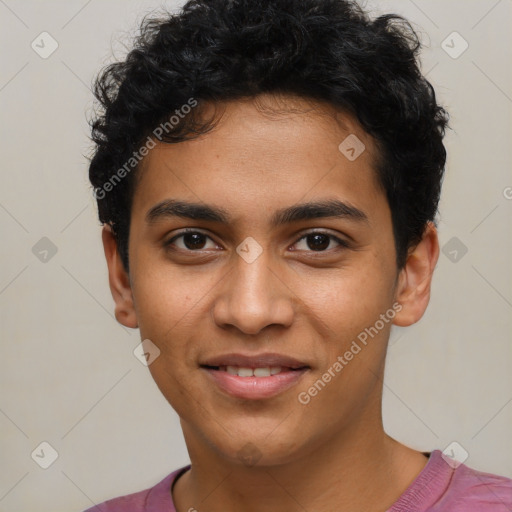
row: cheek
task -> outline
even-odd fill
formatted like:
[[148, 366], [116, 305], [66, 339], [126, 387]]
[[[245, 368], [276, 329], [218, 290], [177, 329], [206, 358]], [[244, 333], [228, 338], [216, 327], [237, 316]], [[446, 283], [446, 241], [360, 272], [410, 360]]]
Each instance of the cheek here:
[[359, 265], [336, 269], [328, 272], [318, 272], [309, 278], [297, 280], [293, 288], [305, 305], [305, 311], [311, 313], [312, 321], [316, 318], [319, 324], [325, 326], [329, 338], [338, 340], [342, 343], [355, 336], [366, 327], [373, 325], [380, 315], [390, 307], [393, 297], [393, 274], [382, 268], [382, 262], [376, 261], [370, 253]]
[[161, 252], [150, 246], [134, 242], [134, 246], [138, 246], [138, 250], [129, 255], [133, 263], [132, 270], [132, 287], [135, 303], [137, 317], [141, 331], [141, 335], [149, 337], [153, 335], [161, 336], [166, 333], [170, 333], [175, 327], [189, 316], [194, 315], [196, 310], [200, 309], [205, 299], [215, 283], [215, 277], [211, 271], [197, 267], [182, 268], [172, 264]]
[[201, 389], [197, 389], [197, 383], [194, 378], [196, 367], [195, 351], [202, 332], [200, 318], [205, 316], [203, 299], [206, 292], [194, 281], [194, 287], [189, 280], [178, 279], [175, 273], [170, 273], [168, 268], [166, 272], [160, 273], [156, 271], [148, 272], [135, 281], [133, 286], [141, 339], [149, 339], [158, 347], [159, 355], [148, 367], [153, 379], [163, 395], [180, 416], [184, 418], [200, 414], [201, 410], [196, 410], [195, 404], [201, 395]]
[[298, 397], [301, 408], [304, 404], [308, 413], [303, 419], [303, 429], [315, 429], [317, 418], [321, 418], [325, 428], [339, 430], [341, 421], [346, 421], [353, 415], [362, 413], [379, 386], [392, 319], [390, 314], [385, 322], [380, 316], [390, 310], [392, 297], [390, 283], [377, 282], [377, 275], [368, 272], [366, 275], [357, 273], [336, 279], [332, 278], [317, 282], [315, 293], [310, 295], [308, 306], [311, 315], [310, 324], [317, 323], [317, 334], [321, 333], [321, 339], [318, 343], [319, 353], [323, 353], [322, 366], [316, 369], [314, 378], [298, 391], [303, 393]]
[[170, 363], [173, 367], [187, 355], [182, 353], [187, 346], [183, 333], [193, 329], [194, 319], [199, 313], [203, 304], [202, 299], [205, 295], [209, 280], [185, 279], [182, 274], [177, 272], [168, 266], [164, 268], [156, 263], [147, 265], [148, 270], [140, 272], [134, 271], [134, 278], [132, 284], [136, 313], [142, 339], [149, 339], [158, 346], [162, 354]]

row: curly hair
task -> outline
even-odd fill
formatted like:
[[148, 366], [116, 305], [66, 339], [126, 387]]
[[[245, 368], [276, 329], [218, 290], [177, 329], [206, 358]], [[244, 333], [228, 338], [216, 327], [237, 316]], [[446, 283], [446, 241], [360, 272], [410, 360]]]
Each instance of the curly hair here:
[[[224, 101], [256, 96], [263, 93], [292, 94], [311, 100], [327, 102], [335, 109], [354, 115], [364, 130], [374, 138], [379, 153], [375, 171], [387, 198], [391, 212], [398, 268], [403, 268], [409, 250], [420, 241], [428, 221], [435, 222], [446, 158], [443, 140], [449, 117], [445, 109], [437, 103], [433, 87], [420, 72], [417, 57], [422, 45], [409, 21], [396, 14], [381, 15], [373, 20], [354, 0], [189, 0], [179, 12], [160, 18], [147, 18], [142, 22], [140, 34], [124, 61], [109, 64], [97, 77], [94, 92], [100, 106], [92, 123], [92, 136], [95, 146], [88, 171], [98, 205], [100, 223], [111, 225], [124, 266], [128, 271], [128, 244], [131, 206], [140, 154], [134, 153], [146, 139], [150, 143], [156, 128], [192, 101]], [[200, 120], [196, 108], [171, 126], [169, 122], [158, 138], [168, 143], [178, 143], [206, 133], [212, 128], [212, 120]], [[134, 170], [126, 169], [129, 160]]]

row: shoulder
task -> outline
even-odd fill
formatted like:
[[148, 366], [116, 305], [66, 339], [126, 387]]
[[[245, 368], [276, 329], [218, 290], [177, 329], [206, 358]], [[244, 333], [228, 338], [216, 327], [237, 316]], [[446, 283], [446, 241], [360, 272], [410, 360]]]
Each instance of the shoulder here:
[[95, 505], [83, 512], [143, 512], [145, 509], [145, 505], [147, 501], [147, 497], [151, 489], [147, 489], [142, 491], [123, 496], [116, 497]]
[[469, 511], [474, 510], [480, 512], [485, 512], [489, 511], [498, 512], [509, 512], [512, 508], [512, 480], [506, 477], [480, 471], [471, 468], [462, 464], [455, 469], [448, 489], [445, 497], [448, 498], [453, 507], [454, 512], [461, 511]]
[[411, 485], [399, 498], [387, 512], [512, 512], [512, 480], [506, 477], [476, 470], [445, 455], [439, 450], [434, 450], [430, 455], [427, 464]]
[[83, 512], [145, 512], [149, 510], [165, 510], [171, 512], [175, 510], [174, 505], [172, 500], [171, 487], [176, 478], [191, 466], [187, 466], [172, 472], [154, 486], [134, 493], [110, 499], [102, 503], [96, 504]]

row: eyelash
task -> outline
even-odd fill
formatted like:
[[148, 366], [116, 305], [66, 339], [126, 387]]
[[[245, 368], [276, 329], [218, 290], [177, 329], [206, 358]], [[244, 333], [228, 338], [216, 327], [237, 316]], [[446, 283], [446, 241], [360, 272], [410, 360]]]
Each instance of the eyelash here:
[[[183, 248], [176, 249], [172, 247], [174, 242], [188, 234], [198, 234], [202, 235], [216, 243], [210, 236], [196, 229], [187, 229], [174, 236], [169, 240], [164, 243], [165, 248], [173, 249], [179, 251], [190, 252], [188, 253], [200, 252], [205, 249], [199, 249], [195, 250], [191, 249], [181, 249]], [[316, 234], [323, 235], [329, 238], [330, 241], [335, 241], [338, 245], [337, 249], [341, 248], [346, 249], [350, 248], [350, 244], [346, 241], [330, 233], [321, 231], [311, 231], [304, 234], [291, 245], [296, 245], [301, 241], [307, 239], [307, 237]], [[315, 251], [310, 248], [307, 252], [318, 254], [319, 253], [329, 253], [334, 249], [328, 249], [320, 251]]]

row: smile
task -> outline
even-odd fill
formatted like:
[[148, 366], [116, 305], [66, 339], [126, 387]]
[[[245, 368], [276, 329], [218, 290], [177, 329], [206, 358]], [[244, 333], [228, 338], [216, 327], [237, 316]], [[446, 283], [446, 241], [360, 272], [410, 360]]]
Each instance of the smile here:
[[200, 369], [205, 372], [207, 377], [222, 393], [234, 398], [249, 400], [262, 400], [274, 397], [297, 385], [305, 373], [311, 370], [309, 366], [295, 359], [274, 354], [265, 354], [257, 356], [244, 356], [236, 354], [230, 354], [208, 360], [206, 364], [201, 364]]
[[284, 371], [297, 371], [290, 368], [278, 366], [252, 368], [248, 367], [228, 366], [222, 366], [218, 367], [210, 367], [219, 371], [224, 371], [231, 375], [236, 375], [243, 378], [252, 377], [268, 377], [279, 374]]

